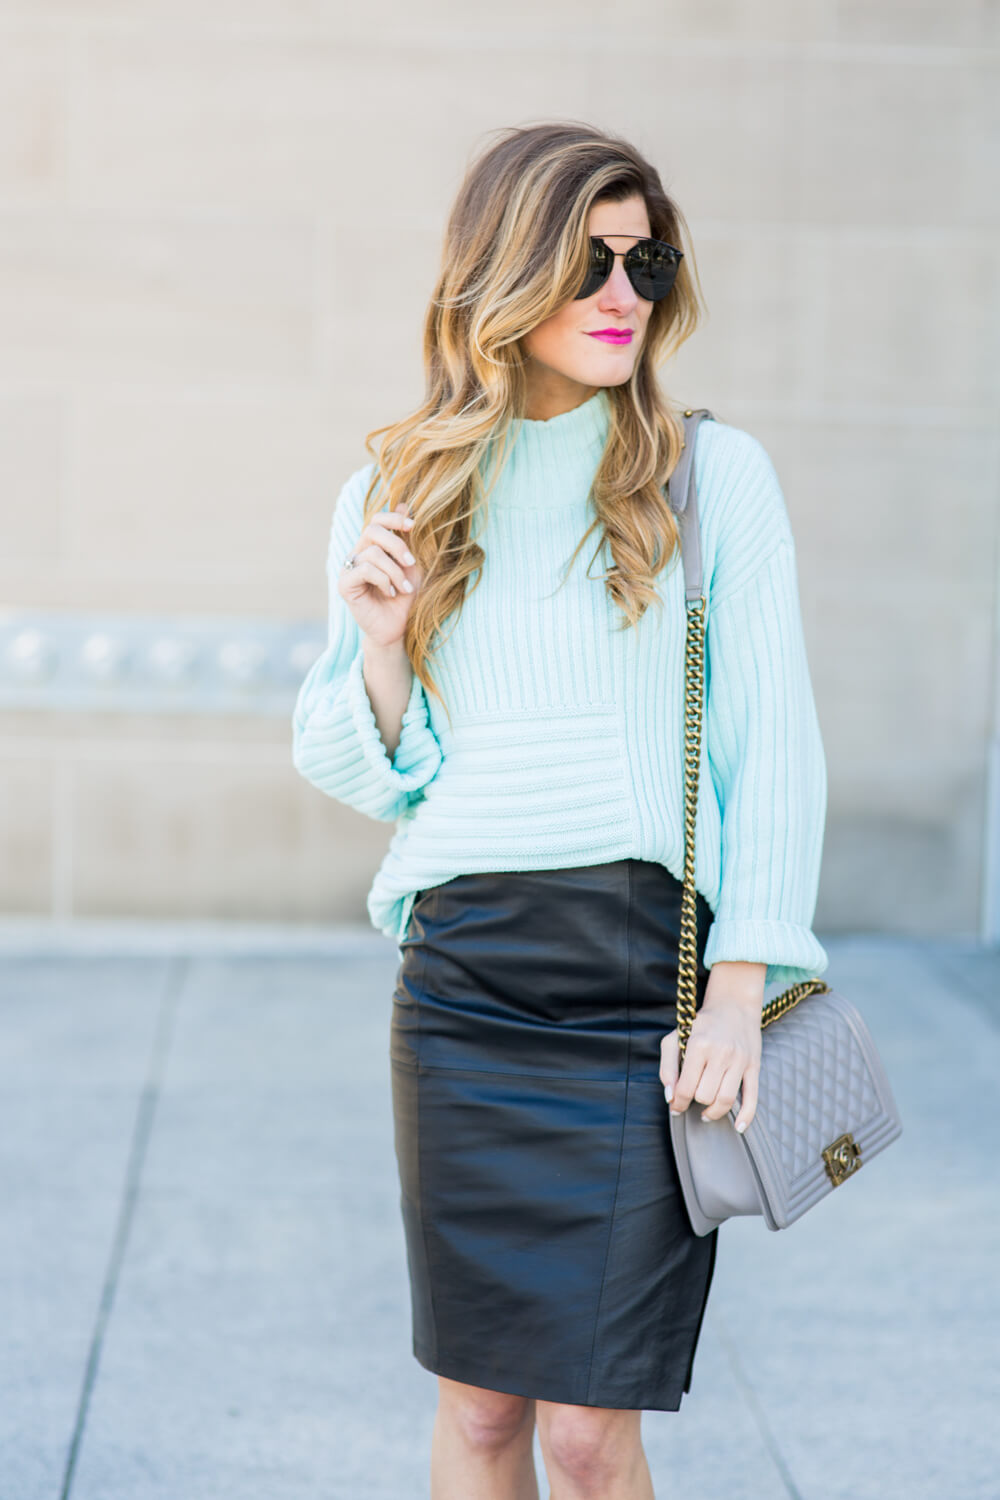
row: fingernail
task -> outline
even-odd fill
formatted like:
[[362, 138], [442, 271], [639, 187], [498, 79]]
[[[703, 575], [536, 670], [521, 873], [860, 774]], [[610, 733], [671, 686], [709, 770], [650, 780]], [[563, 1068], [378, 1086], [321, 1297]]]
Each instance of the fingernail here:
[[394, 586], [390, 585], [390, 595], [395, 597], [397, 591]]
[[405, 516], [405, 524], [408, 526], [412, 526], [415, 522], [415, 518], [411, 516]]
[[404, 552], [404, 561], [409, 565], [415, 564], [415, 558], [408, 550]]
[[670, 1111], [671, 1115], [678, 1116], [683, 1112], [672, 1108]]
[[746, 1121], [742, 1121], [735, 1125], [736, 1131], [741, 1134], [745, 1132], [746, 1128]]
[[667, 1084], [664, 1088], [666, 1102], [669, 1103], [673, 1100], [673, 1090], [671, 1085]]
[[702, 1121], [709, 1122], [709, 1116], [706, 1112], [702, 1112], [701, 1117]]
[[413, 591], [413, 587], [412, 583], [408, 580], [404, 579], [402, 583], [402, 588], [406, 591], [412, 593]]

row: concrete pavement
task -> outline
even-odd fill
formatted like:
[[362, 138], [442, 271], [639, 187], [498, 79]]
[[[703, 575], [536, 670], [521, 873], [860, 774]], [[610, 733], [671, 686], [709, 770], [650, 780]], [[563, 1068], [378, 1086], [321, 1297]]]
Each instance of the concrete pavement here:
[[[397, 954], [391, 942], [364, 928], [333, 933], [115, 926], [48, 932], [8, 919], [0, 939], [0, 1500], [407, 1500], [425, 1495], [437, 1381], [414, 1361], [389, 1101], [388, 1027]], [[643, 1432], [658, 1497], [739, 1500], [992, 1500], [1000, 1495], [997, 1245], [997, 1081], [1000, 1076], [1000, 955], [966, 943], [820, 936], [832, 958], [827, 978], [862, 1006], [882, 1051], [904, 1120], [904, 1135], [866, 1170], [787, 1231], [773, 1235], [757, 1220], [726, 1224], [690, 1392], [678, 1413], [644, 1413]]]

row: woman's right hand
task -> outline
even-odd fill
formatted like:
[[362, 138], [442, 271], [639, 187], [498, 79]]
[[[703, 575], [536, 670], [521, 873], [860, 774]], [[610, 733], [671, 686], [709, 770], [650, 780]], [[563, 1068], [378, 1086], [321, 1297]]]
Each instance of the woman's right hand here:
[[414, 522], [405, 505], [394, 511], [382, 510], [366, 525], [352, 551], [359, 561], [354, 568], [346, 569], [342, 564], [338, 580], [338, 590], [353, 614], [362, 633], [376, 646], [389, 647], [403, 639], [410, 608], [423, 576], [408, 548], [406, 536]]

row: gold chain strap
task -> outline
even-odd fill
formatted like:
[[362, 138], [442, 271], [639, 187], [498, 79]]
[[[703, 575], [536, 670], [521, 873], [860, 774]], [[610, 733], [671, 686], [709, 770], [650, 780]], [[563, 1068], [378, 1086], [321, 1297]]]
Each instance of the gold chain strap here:
[[[697, 601], [687, 601], [687, 625], [685, 647], [684, 768], [684, 818], [685, 840], [683, 891], [681, 909], [676, 1011], [679, 1047], [679, 1062], [681, 1066], [696, 1013], [697, 945], [695, 869], [695, 838], [701, 743], [704, 672], [706, 599], [701, 595]], [[829, 987], [821, 978], [812, 978], [794, 984], [763, 1006], [761, 1022], [762, 1028], [783, 1015], [808, 995], [829, 992]]]
[[697, 601], [688, 601], [685, 656], [684, 759], [684, 816], [685, 846], [679, 946], [679, 967], [677, 985], [677, 1023], [679, 1035], [679, 1059], [681, 1066], [696, 1011], [697, 937], [695, 871], [695, 835], [701, 739], [701, 704], [704, 688], [705, 599], [702, 595]]

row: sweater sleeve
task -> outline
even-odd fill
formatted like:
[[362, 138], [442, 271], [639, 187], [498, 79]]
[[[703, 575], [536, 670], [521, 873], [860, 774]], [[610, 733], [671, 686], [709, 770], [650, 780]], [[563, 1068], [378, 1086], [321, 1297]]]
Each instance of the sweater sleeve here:
[[[742, 519], [751, 526], [758, 550], [749, 574], [746, 568], [747, 548], [731, 537], [729, 562], [718, 573], [730, 586], [708, 608], [707, 640], [708, 694], [705, 717], [708, 759], [722, 813], [721, 890], [704, 955], [705, 966], [728, 960], [766, 963], [766, 982], [787, 986], [822, 973], [830, 960], [811, 929], [817, 896], [825, 826], [827, 790], [825, 758], [807, 660], [800, 607], [794, 542], [776, 476], [756, 443], [756, 498]], [[760, 559], [761, 532], [770, 539], [770, 550]]]
[[396, 821], [423, 793], [423, 789], [436, 774], [442, 759], [441, 747], [431, 727], [426, 693], [416, 673], [403, 717], [400, 739], [393, 758], [388, 757], [364, 683], [362, 633], [336, 586], [340, 567], [361, 532], [364, 498], [373, 471], [370, 464], [353, 474], [342, 489], [334, 511], [326, 566], [329, 592], [328, 645], [309, 671], [298, 692], [293, 717], [293, 765], [304, 778], [326, 794], [379, 821]]

